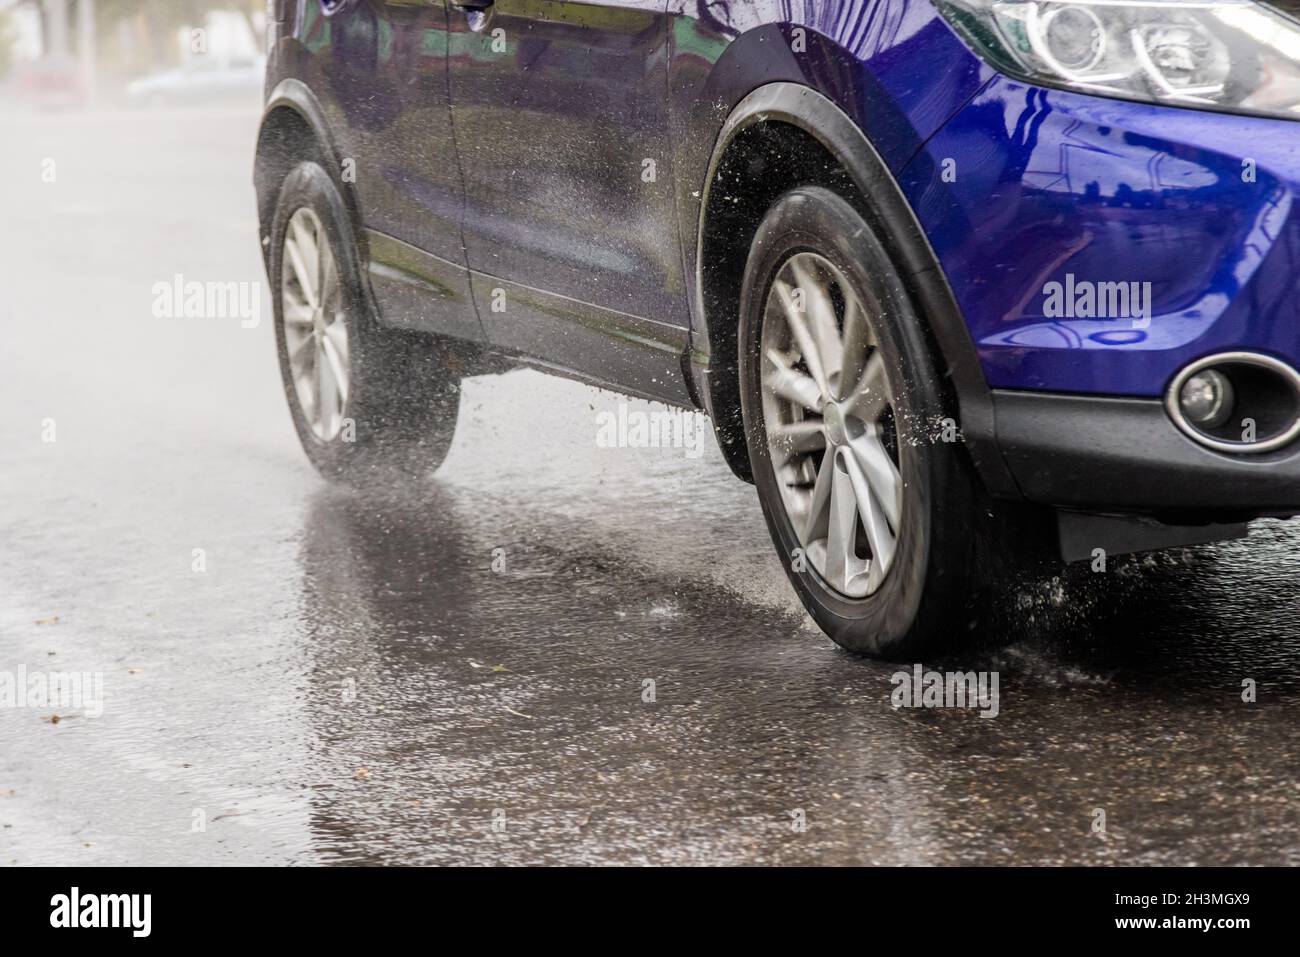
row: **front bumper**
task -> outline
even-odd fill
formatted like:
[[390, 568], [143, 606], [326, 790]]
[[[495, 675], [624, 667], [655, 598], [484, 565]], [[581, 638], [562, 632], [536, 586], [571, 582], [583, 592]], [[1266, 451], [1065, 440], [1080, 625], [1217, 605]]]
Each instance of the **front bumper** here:
[[1224, 455], [1199, 446], [1176, 429], [1159, 400], [1071, 395], [995, 390], [993, 396], [998, 443], [1008, 468], [1028, 502], [1084, 511], [1148, 514], [1173, 523], [1234, 522], [1261, 516], [1300, 515], [1300, 445], [1259, 456]]
[[933, 245], [965, 318], [991, 388], [1156, 398], [1181, 367], [1210, 353], [1238, 350], [1268, 354], [1300, 368], [1300, 122], [1150, 105], [1039, 88], [998, 76], [931, 139], [903, 173], [903, 188]]

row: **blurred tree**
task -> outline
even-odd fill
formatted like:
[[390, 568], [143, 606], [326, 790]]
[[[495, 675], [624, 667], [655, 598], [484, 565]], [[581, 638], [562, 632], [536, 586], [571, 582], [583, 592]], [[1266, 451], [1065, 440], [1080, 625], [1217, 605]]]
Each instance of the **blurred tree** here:
[[[34, 10], [39, 20], [43, 56], [77, 51], [79, 41], [72, 28], [79, 22], [83, 4], [92, 3], [95, 50], [91, 52], [91, 58], [101, 62], [111, 74], [128, 75], [165, 68], [176, 63], [182, 51], [177, 39], [180, 28], [205, 26], [210, 12], [222, 11], [242, 15], [248, 25], [254, 44], [260, 47], [262, 43], [260, 16], [265, 13], [265, 0], [0, 0], [0, 18], [16, 6]], [[12, 59], [11, 43], [0, 35], [0, 65]]]
[[260, 43], [261, 35], [254, 15], [265, 10], [265, 0], [97, 0], [97, 17], [102, 34], [117, 29], [119, 24], [131, 23], [147, 38], [151, 48], [151, 61], [156, 66], [174, 61], [176, 55], [175, 42], [177, 31], [184, 27], [198, 27], [203, 25], [209, 12], [221, 10], [241, 13], [246, 19], [255, 41]]
[[16, 39], [16, 34], [8, 11], [0, 10], [0, 80], [4, 79], [9, 73], [13, 65], [13, 52]]
[[115, 23], [121, 20], [141, 16], [147, 18], [152, 28], [171, 34], [176, 30], [187, 25], [201, 25], [209, 11], [226, 10], [241, 12], [247, 19], [250, 27], [257, 35], [257, 25], [254, 20], [254, 14], [265, 11], [265, 0], [98, 0], [99, 17], [106, 23]]

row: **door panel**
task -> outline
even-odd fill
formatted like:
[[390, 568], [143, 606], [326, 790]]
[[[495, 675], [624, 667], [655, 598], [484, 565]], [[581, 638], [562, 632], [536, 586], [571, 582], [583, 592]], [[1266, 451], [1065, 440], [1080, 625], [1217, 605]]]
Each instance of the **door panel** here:
[[466, 186], [464, 239], [480, 316], [491, 341], [644, 394], [681, 393], [681, 352], [688, 320], [673, 194], [666, 100], [668, 34], [664, 0], [498, 0], [481, 12], [450, 6], [450, 81], [453, 124]]
[[[371, 283], [382, 318], [388, 323], [480, 340], [484, 336], [473, 305], [460, 237], [463, 194], [450, 122], [446, 75], [449, 15], [444, 0], [336, 0], [323, 6], [330, 13], [307, 31], [305, 42], [322, 65], [325, 91], [342, 112], [350, 156], [343, 157], [345, 182], [351, 178], [366, 228]], [[321, 0], [307, 0], [309, 15], [320, 16]]]

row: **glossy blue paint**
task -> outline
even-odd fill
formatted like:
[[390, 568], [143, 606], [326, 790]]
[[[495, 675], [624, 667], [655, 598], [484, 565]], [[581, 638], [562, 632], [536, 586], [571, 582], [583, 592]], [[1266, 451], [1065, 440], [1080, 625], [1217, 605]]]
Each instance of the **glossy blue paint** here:
[[695, 190], [719, 130], [736, 103], [757, 86], [782, 81], [801, 83], [823, 94], [856, 122], [895, 172], [994, 74], [951, 31], [928, 0], [667, 0], [673, 23], [673, 54], [669, 81], [675, 137], [684, 153], [686, 185]]
[[[1300, 123], [1139, 104], [1032, 87], [999, 77], [936, 135], [903, 174], [903, 185], [942, 262], [979, 350], [991, 387], [1137, 396], [1159, 396], [1177, 370], [1192, 359], [1221, 350], [1243, 349], [1268, 353], [1300, 365], [1300, 205]], [[1130, 307], [1062, 315], [1049, 294], [1072, 284], [1078, 296], [1105, 283], [1133, 284], [1146, 309]]]

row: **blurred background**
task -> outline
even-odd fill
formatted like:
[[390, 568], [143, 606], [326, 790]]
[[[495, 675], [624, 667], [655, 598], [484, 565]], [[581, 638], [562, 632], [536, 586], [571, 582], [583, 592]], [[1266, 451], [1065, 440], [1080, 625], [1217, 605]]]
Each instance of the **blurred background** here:
[[35, 110], [82, 109], [93, 106], [155, 106], [224, 101], [257, 104], [264, 70], [265, 3], [260, 0], [0, 0], [0, 100], [13, 107]]

